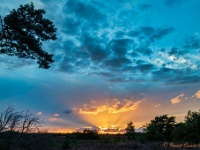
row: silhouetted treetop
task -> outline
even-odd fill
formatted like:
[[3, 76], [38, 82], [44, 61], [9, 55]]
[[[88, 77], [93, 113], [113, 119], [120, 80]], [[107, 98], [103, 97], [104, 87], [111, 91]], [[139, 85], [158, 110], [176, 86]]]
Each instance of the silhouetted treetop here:
[[50, 67], [50, 63], [55, 62], [52, 58], [54, 54], [49, 54], [42, 49], [42, 41], [52, 40], [56, 40], [56, 29], [54, 26], [53, 22], [48, 19], [44, 18], [45, 10], [41, 9], [35, 9], [33, 3], [29, 3], [31, 4], [20, 5], [18, 9], [16, 10], [14, 9], [3, 19], [0, 18], [1, 22], [0, 47], [0, 53], [2, 54], [6, 54], [10, 56], [18, 56], [19, 58], [23, 58], [36, 59], [38, 64], [40, 68], [44, 68], [47, 69]]
[[167, 115], [164, 115], [160, 116], [156, 116], [152, 121], [151, 119], [150, 123], [144, 126], [144, 131], [149, 135], [149, 139], [152, 140], [156, 140], [160, 139], [161, 140], [165, 140], [163, 139], [170, 141], [171, 139], [171, 133], [174, 128], [175, 122], [175, 117], [173, 116], [168, 117]]
[[127, 134], [128, 133], [135, 133], [135, 128], [132, 122], [128, 122], [130, 123], [127, 123], [127, 127], [125, 129]]

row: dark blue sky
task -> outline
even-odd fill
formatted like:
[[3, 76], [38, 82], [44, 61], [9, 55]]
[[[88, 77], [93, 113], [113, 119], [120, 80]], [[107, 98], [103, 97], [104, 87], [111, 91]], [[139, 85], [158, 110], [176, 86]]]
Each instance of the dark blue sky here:
[[[45, 0], [32, 0], [36, 8], [41, 8], [46, 10], [46, 17], [53, 21], [57, 29], [57, 34], [58, 40], [46, 42], [42, 45], [46, 51], [54, 54], [54, 62], [49, 70], [38, 69], [36, 61], [20, 59], [3, 55], [0, 56], [0, 109], [3, 110], [9, 105], [13, 105], [19, 110], [29, 109], [46, 121], [45, 127], [51, 126], [50, 130], [54, 131], [79, 128], [86, 126], [110, 126], [114, 125], [123, 128], [127, 122], [133, 121], [138, 128], [143, 124], [151, 119], [156, 115], [168, 114], [177, 116], [177, 119], [182, 120], [188, 110], [198, 110], [200, 105], [200, 83], [200, 20], [199, 16], [200, 12], [200, 1], [196, 0], [122, 0], [53, 0], [49, 1]], [[32, 2], [28, 0], [1, 0], [0, 5], [0, 13], [3, 17], [11, 10], [23, 4]], [[98, 114], [101, 120], [92, 121]], [[109, 117], [114, 118], [110, 123]]]

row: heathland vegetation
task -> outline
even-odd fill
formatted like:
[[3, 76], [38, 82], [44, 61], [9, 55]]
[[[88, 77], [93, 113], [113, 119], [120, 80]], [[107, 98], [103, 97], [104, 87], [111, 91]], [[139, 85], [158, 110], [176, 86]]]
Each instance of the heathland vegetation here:
[[127, 127], [125, 128], [126, 134], [99, 134], [98, 131], [86, 129], [82, 132], [66, 133], [49, 133], [43, 129], [41, 132], [42, 122], [39, 117], [36, 117], [31, 113], [29, 111], [21, 112], [16, 111], [11, 105], [6, 110], [0, 113], [0, 150], [46, 150], [77, 149], [109, 149], [118, 150], [144, 149], [148, 150], [155, 149], [161, 149], [174, 148], [178, 149], [187, 148], [193, 148], [200, 149], [200, 111], [196, 112], [190, 111], [189, 110], [185, 118], [184, 122], [177, 123], [174, 116], [163, 115], [161, 116], [157, 116], [148, 123], [143, 126], [143, 132], [139, 133], [135, 132], [135, 128], [132, 122], [127, 123]]

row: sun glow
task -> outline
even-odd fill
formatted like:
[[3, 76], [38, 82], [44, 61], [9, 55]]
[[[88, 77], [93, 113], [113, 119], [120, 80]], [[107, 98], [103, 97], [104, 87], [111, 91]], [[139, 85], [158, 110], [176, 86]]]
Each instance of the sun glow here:
[[[104, 102], [98, 103], [96, 101], [92, 101], [91, 103], [82, 105], [77, 107], [75, 107], [72, 109], [66, 109], [63, 113], [68, 114], [66, 115], [72, 114], [75, 118], [79, 120], [79, 128], [75, 129], [76, 131], [80, 132], [84, 130], [85, 129], [92, 129], [93, 127], [97, 128], [99, 133], [122, 133], [126, 132], [124, 130], [127, 124], [127, 120], [132, 122], [131, 118], [130, 113], [135, 112], [135, 111], [142, 102], [142, 100], [133, 100], [129, 98], [130, 99], [120, 100], [116, 99], [110, 100], [105, 100]], [[82, 124], [83, 126], [80, 125]], [[86, 126], [88, 127], [83, 127]]]
[[[126, 117], [122, 117], [127, 115], [127, 113], [119, 113], [111, 114], [107, 112], [101, 112], [103, 113], [93, 114], [85, 114], [79, 115], [79, 118], [85, 122], [87, 122], [90, 127], [86, 129], [92, 130], [96, 129], [99, 133], [104, 134], [110, 134], [125, 133], [125, 129], [127, 122]], [[82, 130], [84, 129], [83, 127]], [[79, 129], [78, 131], [80, 131]]]
[[120, 117], [123, 117], [119, 114], [110, 114], [106, 112], [102, 113], [101, 113], [94, 115], [82, 115], [79, 117], [90, 124], [90, 125], [95, 126], [99, 126], [108, 128], [113, 127], [114, 127], [113, 125], [114, 123], [116, 127], [121, 127], [123, 124], [123, 118]]

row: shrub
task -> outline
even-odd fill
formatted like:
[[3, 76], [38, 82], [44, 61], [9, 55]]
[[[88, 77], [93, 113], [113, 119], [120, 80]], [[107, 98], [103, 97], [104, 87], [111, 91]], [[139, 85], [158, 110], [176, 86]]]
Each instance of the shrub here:
[[62, 145], [62, 149], [69, 149], [70, 147], [70, 145], [69, 140], [65, 140]]

